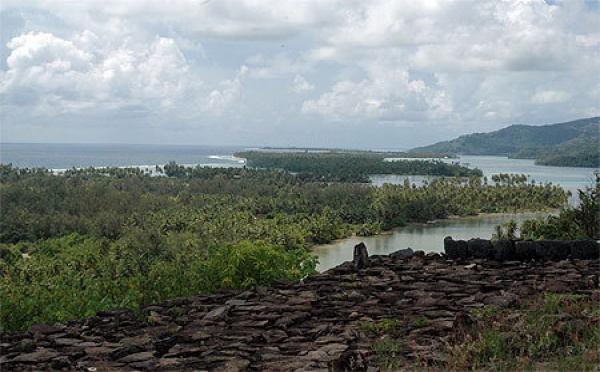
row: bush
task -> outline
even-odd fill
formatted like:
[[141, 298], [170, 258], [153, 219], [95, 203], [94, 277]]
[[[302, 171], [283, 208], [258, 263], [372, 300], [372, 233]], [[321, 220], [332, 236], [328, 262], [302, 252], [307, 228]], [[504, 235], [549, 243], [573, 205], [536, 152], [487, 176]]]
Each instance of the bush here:
[[317, 258], [302, 249], [287, 251], [281, 247], [260, 242], [259, 243], [241, 242], [242, 243], [219, 246], [213, 246], [209, 248], [207, 259], [203, 267], [202, 279], [207, 290], [213, 291], [223, 287], [240, 288], [246, 288], [263, 285], [268, 285], [274, 280], [284, 278], [294, 280], [299, 280], [312, 273], [316, 273]]

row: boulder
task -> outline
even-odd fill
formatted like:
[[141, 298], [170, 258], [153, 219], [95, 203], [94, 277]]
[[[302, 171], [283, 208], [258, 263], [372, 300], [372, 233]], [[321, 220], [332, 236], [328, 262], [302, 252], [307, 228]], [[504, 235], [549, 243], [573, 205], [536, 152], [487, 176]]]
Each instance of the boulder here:
[[475, 239], [471, 239], [467, 242], [468, 250], [468, 256], [475, 258], [481, 258], [485, 259], [494, 257], [494, 251], [493, 246], [490, 240], [481, 239], [476, 237]]
[[538, 259], [543, 260], [550, 260], [554, 261], [563, 260], [569, 257], [571, 253], [571, 247], [570, 243], [565, 241], [551, 240], [542, 240], [536, 242], [536, 255]]
[[413, 249], [409, 247], [409, 248], [398, 250], [389, 254], [389, 256], [395, 259], [410, 257], [412, 257], [413, 253], [414, 253]]
[[397, 258], [395, 259], [407, 257], [412, 257], [412, 256], [414, 252], [411, 247], [404, 249], [397, 250], [396, 252], [389, 253], [391, 258]]
[[368, 253], [366, 245], [362, 242], [354, 246], [353, 263], [356, 269], [361, 269], [367, 267], [369, 262]]
[[577, 259], [596, 259], [600, 258], [600, 243], [597, 241], [589, 239], [585, 239], [583, 240], [577, 240], [571, 241], [571, 252], [572, 258]]
[[494, 244], [494, 254], [493, 258], [498, 261], [504, 261], [513, 260], [515, 255], [515, 248], [512, 240], [508, 239], [502, 239]]
[[536, 249], [537, 243], [533, 241], [519, 241], [515, 243], [515, 258], [522, 261], [531, 260], [536, 258]]
[[457, 259], [463, 259], [467, 258], [468, 252], [468, 247], [467, 242], [460, 240], [456, 241], [451, 237], [449, 236], [444, 239], [444, 250], [446, 254], [448, 259], [452, 260]]

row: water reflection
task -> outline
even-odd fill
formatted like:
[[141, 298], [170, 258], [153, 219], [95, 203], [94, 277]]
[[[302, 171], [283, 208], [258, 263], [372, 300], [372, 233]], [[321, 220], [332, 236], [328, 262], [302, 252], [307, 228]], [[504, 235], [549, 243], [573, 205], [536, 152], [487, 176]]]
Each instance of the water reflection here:
[[520, 224], [524, 220], [546, 215], [549, 213], [524, 213], [522, 214], [512, 214], [492, 215], [462, 219], [448, 220], [439, 221], [434, 224], [412, 224], [408, 226], [395, 229], [389, 233], [368, 237], [354, 237], [338, 241], [331, 244], [316, 246], [312, 252], [319, 257], [320, 263], [316, 269], [321, 272], [338, 265], [343, 262], [352, 260], [353, 248], [357, 243], [364, 242], [367, 246], [370, 254], [385, 255], [401, 249], [410, 247], [415, 250], [422, 250], [426, 252], [443, 252], [443, 239], [447, 236], [451, 236], [455, 239], [464, 239], [479, 238], [490, 239], [496, 226], [514, 219]]
[[[490, 239], [496, 226], [514, 219], [520, 224], [523, 220], [546, 214], [506, 214], [457, 220], [448, 220], [440, 221], [433, 225], [412, 225], [397, 229], [389, 233], [371, 237], [358, 237], [346, 239], [331, 244], [315, 247], [314, 251], [320, 258], [319, 271], [324, 271], [341, 263], [352, 259], [354, 245], [363, 242], [367, 245], [370, 254], [388, 254], [397, 250], [409, 247], [427, 252], [443, 252], [443, 240], [447, 235], [457, 239], [485, 238]], [[506, 157], [488, 156], [461, 156], [460, 159], [443, 159], [446, 163], [459, 162], [470, 167], [481, 169], [486, 177], [501, 173], [524, 174], [537, 183], [551, 183], [562, 187], [574, 195], [568, 202], [572, 205], [578, 203], [577, 191], [593, 184], [595, 168], [583, 168], [540, 166], [534, 164], [534, 160], [520, 159], [510, 159]], [[419, 176], [374, 175], [370, 177], [374, 186], [380, 186], [385, 183], [402, 184], [406, 181], [411, 185], [419, 186], [425, 181], [430, 182], [433, 177]]]

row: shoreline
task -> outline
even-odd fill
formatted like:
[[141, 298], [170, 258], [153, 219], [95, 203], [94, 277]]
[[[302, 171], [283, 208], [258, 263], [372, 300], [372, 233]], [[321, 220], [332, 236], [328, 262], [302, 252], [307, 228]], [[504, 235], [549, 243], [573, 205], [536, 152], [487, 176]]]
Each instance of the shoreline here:
[[323, 272], [344, 262], [353, 260], [353, 247], [358, 244], [364, 243], [372, 254], [383, 255], [388, 255], [396, 251], [408, 248], [424, 251], [425, 253], [434, 252], [438, 253], [443, 252], [443, 239], [449, 235], [455, 239], [466, 240], [474, 238], [490, 239], [493, 235], [495, 226], [504, 224], [512, 219], [517, 220], [517, 225], [521, 224], [523, 220], [546, 216], [557, 212], [553, 211], [529, 212], [518, 213], [489, 213], [472, 216], [450, 219], [439, 220], [435, 223], [411, 223], [404, 226], [384, 231], [377, 235], [367, 236], [359, 236], [355, 235], [333, 241], [327, 244], [312, 245], [309, 250], [310, 254], [318, 257], [319, 263], [316, 268], [318, 272]]
[[394, 234], [394, 231], [409, 227], [435, 225], [441, 222], [461, 221], [474, 220], [479, 220], [488, 218], [501, 217], [516, 215], [530, 215], [534, 216], [553, 215], [559, 212], [559, 209], [550, 209], [546, 211], [531, 211], [515, 212], [481, 213], [475, 216], [461, 216], [453, 215], [443, 219], [433, 220], [425, 222], [410, 222], [405, 225], [394, 227], [391, 229], [383, 231], [377, 234], [366, 236], [362, 236], [355, 234], [350, 235], [350, 236], [334, 240], [328, 243], [322, 244], [315, 244], [308, 249], [313, 250], [311, 249], [334, 244], [350, 239], [357, 238], [367, 238]]

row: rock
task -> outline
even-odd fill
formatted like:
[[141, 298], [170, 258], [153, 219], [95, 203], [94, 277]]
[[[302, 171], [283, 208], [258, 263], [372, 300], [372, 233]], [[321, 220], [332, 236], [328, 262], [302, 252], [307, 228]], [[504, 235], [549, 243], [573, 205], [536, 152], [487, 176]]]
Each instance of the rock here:
[[283, 330], [273, 329], [275, 330], [271, 330], [264, 332], [261, 334], [267, 343], [271, 344], [275, 344], [280, 342], [288, 338], [288, 334], [284, 331]]
[[146, 352], [141, 352], [128, 355], [118, 359], [118, 362], [125, 363], [129, 363], [145, 361], [154, 358], [154, 352], [148, 351], [144, 351]]
[[430, 260], [436, 260], [441, 258], [441, 255], [439, 253], [435, 252], [429, 252], [426, 254], [426, 258]]
[[422, 250], [416, 250], [418, 251], [414, 251], [413, 255], [414, 257], [423, 258], [425, 257], [425, 252]]
[[509, 307], [513, 306], [517, 304], [517, 298], [515, 294], [511, 292], [505, 292], [498, 295], [494, 295], [488, 296], [484, 298], [483, 303], [488, 306]]
[[42, 348], [34, 352], [21, 354], [11, 360], [12, 363], [16, 362], [35, 363], [41, 363], [46, 362], [60, 355], [57, 351], [50, 349], [46, 349]]
[[467, 242], [461, 240], [457, 241], [454, 240], [449, 236], [444, 239], [444, 250], [446, 255], [450, 260], [463, 259], [467, 258], [468, 252], [468, 247]]
[[221, 306], [214, 309], [207, 313], [203, 318], [203, 320], [208, 321], [216, 321], [224, 319], [227, 315], [229, 311], [232, 307], [228, 305], [226, 306]]
[[54, 340], [54, 344], [57, 346], [74, 346], [83, 343], [83, 340], [79, 339], [69, 338], [59, 338]]
[[101, 346], [97, 346], [99, 347], [92, 347], [86, 348], [85, 347], [84, 352], [89, 355], [98, 358], [105, 357], [110, 355], [117, 350], [117, 348], [111, 347]]
[[531, 260], [536, 258], [536, 243], [533, 241], [517, 241], [515, 244], [515, 257], [517, 260], [526, 261]]
[[307, 358], [313, 360], [330, 362], [331, 361], [337, 359], [348, 349], [348, 345], [343, 343], [331, 343], [333, 344], [328, 344], [314, 351], [310, 351], [307, 355]]
[[414, 251], [409, 246], [409, 248], [398, 250], [394, 252], [389, 254], [389, 256], [395, 259], [405, 258], [410, 257], [413, 255]]
[[361, 242], [354, 247], [353, 259], [353, 263], [356, 269], [361, 269], [367, 267], [369, 263], [369, 258], [367, 248], [365, 244]]
[[506, 261], [514, 259], [515, 253], [515, 248], [512, 240], [506, 239], [502, 239], [494, 244], [494, 256], [493, 258], [499, 261]]
[[536, 255], [538, 259], [543, 260], [550, 260], [557, 261], [565, 259], [571, 255], [571, 244], [565, 241], [549, 240], [542, 240], [536, 242]]
[[250, 365], [251, 362], [247, 359], [239, 358], [240, 359], [231, 360], [225, 363], [222, 369], [223, 371], [234, 372], [242, 371], [246, 371]]
[[600, 258], [600, 244], [598, 241], [587, 239], [583, 240], [579, 240], [571, 241], [571, 254], [574, 259], [582, 259], [587, 260], [592, 259], [596, 259]]
[[467, 243], [468, 248], [468, 253], [467, 253], [469, 257], [486, 259], [491, 258], [495, 256], [495, 252], [494, 251], [493, 246], [489, 240], [481, 239], [477, 238], [475, 239], [470, 239]]
[[46, 335], [61, 332], [62, 328], [56, 326], [44, 324], [33, 324], [28, 328], [28, 332], [32, 334], [41, 334]]

